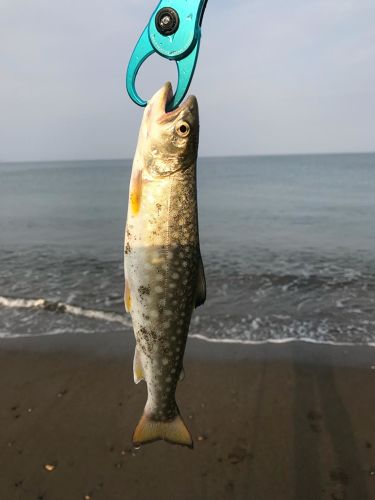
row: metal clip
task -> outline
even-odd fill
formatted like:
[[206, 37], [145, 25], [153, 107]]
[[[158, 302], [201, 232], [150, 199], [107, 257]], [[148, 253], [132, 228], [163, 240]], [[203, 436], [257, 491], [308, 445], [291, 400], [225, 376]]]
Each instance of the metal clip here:
[[155, 52], [170, 60], [175, 60], [178, 68], [178, 83], [175, 95], [168, 105], [169, 110], [176, 108], [182, 101], [188, 91], [196, 66], [199, 51], [201, 35], [201, 25], [206, 5], [208, 0], [161, 0], [141, 36], [133, 52], [127, 69], [126, 84], [128, 94], [135, 103], [144, 107], [148, 103], [139, 96], [135, 88], [135, 83], [138, 71], [145, 60]]

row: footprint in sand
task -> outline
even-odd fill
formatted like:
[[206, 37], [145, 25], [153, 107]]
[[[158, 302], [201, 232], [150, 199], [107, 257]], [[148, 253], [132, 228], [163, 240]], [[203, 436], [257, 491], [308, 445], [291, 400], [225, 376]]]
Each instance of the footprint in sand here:
[[13, 418], [16, 419], [20, 418], [21, 414], [19, 412], [15, 413], [13, 412], [17, 412], [15, 411], [19, 410], [19, 405], [18, 404], [11, 407], [11, 411], [13, 415]]
[[330, 470], [330, 478], [333, 483], [333, 491], [331, 495], [332, 500], [345, 500], [346, 497], [345, 492], [345, 488], [349, 482], [349, 477], [347, 473], [339, 467]]
[[321, 428], [320, 424], [322, 419], [323, 418], [321, 413], [317, 411], [313, 410], [311, 410], [307, 413], [307, 417], [309, 421], [310, 429], [313, 431], [318, 433], [321, 432]]
[[251, 459], [253, 458], [253, 454], [246, 449], [245, 447], [241, 446], [235, 446], [228, 455], [228, 460], [231, 464], [235, 465], [245, 460], [246, 459]]
[[349, 482], [349, 477], [347, 473], [342, 469], [338, 467], [333, 469], [330, 472], [330, 477], [333, 482], [339, 483], [343, 485], [347, 485]]

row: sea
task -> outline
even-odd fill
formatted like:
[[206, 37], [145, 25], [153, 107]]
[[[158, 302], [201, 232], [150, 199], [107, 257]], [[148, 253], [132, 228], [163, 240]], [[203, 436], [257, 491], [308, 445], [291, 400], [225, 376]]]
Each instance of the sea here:
[[[198, 195], [201, 247], [207, 282], [207, 302], [194, 312], [189, 335], [214, 342], [263, 343], [297, 340], [335, 344], [375, 345], [375, 154], [332, 154], [328, 155], [312, 155], [200, 158], [198, 162]], [[131, 320], [124, 310], [123, 244], [131, 160], [100, 160], [96, 161], [0, 163], [0, 338], [10, 338], [66, 334], [79, 335], [101, 332], [131, 332]]]

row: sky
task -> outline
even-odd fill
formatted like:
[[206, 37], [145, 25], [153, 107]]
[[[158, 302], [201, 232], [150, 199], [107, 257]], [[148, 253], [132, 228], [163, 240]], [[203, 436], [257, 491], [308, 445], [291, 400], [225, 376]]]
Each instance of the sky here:
[[[203, 26], [200, 56], [190, 92], [198, 97], [201, 123], [200, 154], [204, 156], [235, 155], [257, 155], [375, 151], [375, 0], [208, 0]], [[128, 98], [124, 84], [126, 69], [132, 50], [157, 4], [156, 0], [0, 0], [0, 161], [47, 161], [51, 160], [133, 158], [143, 109], [137, 106]], [[147, 99], [169, 79], [175, 86], [177, 75], [175, 63], [153, 55], [141, 69], [137, 82], [139, 93]]]

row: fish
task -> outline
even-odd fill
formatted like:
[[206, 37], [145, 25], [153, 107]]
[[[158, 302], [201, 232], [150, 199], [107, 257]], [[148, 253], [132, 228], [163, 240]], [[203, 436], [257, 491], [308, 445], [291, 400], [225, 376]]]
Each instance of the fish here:
[[144, 112], [132, 168], [125, 233], [124, 261], [125, 281], [124, 301], [126, 310], [131, 316], [136, 343], [133, 366], [134, 381], [137, 385], [142, 379], [146, 382], [148, 395], [143, 414], [133, 434], [133, 446], [138, 446], [160, 440], [193, 448], [193, 440], [176, 403], [175, 393], [178, 382], [184, 378], [183, 360], [191, 317], [195, 308], [203, 304], [206, 299], [206, 282], [199, 243], [197, 192], [197, 162], [199, 139], [199, 118], [198, 103], [195, 96], [190, 96], [175, 110], [167, 112], [167, 106], [173, 95], [171, 83], [167, 82], [150, 100]]

